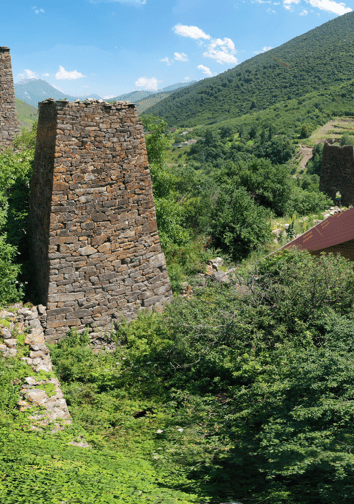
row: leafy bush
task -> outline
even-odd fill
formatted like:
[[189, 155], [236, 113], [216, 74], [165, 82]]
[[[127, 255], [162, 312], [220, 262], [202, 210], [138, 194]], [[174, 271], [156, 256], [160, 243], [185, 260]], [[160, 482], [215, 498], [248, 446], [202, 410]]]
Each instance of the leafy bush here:
[[20, 252], [25, 258], [27, 245], [25, 236], [27, 224], [29, 197], [29, 186], [33, 170], [34, 148], [36, 133], [36, 124], [31, 132], [25, 132], [15, 139], [14, 145], [19, 150], [13, 151], [9, 148], [0, 154], [0, 303], [7, 303], [21, 300], [24, 294], [23, 283], [18, 280], [21, 270], [18, 259]]
[[0, 236], [0, 304], [6, 304], [20, 301], [22, 298], [24, 293], [23, 284], [17, 280], [19, 276], [21, 269], [20, 265], [15, 263], [17, 252], [15, 247], [6, 242], [6, 234]]
[[342, 146], [346, 145], [353, 146], [354, 144], [354, 140], [353, 136], [352, 136], [348, 133], [344, 133], [341, 138], [340, 145]]
[[253, 199], [249, 196], [245, 188], [225, 187], [225, 185], [219, 193], [211, 214], [210, 230], [214, 247], [222, 249], [235, 260], [239, 260], [243, 258], [260, 243], [266, 243], [270, 238], [270, 229], [267, 221], [269, 216], [268, 212], [263, 208], [254, 203]]
[[314, 146], [312, 158], [308, 161], [307, 166], [308, 173], [311, 175], [313, 174], [320, 175], [320, 171], [322, 162], [323, 152], [323, 144], [320, 142]]
[[333, 202], [324, 194], [317, 191], [310, 191], [304, 190], [294, 185], [293, 191], [291, 193], [288, 201], [285, 208], [285, 213], [290, 216], [296, 212], [299, 215], [307, 215], [311, 213], [315, 213], [325, 209], [329, 207]]

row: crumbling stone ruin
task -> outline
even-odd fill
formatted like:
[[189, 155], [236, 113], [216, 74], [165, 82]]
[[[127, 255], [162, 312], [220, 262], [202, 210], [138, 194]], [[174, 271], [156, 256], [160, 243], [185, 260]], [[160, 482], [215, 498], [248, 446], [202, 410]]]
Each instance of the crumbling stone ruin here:
[[348, 206], [354, 204], [354, 150], [353, 146], [344, 146], [332, 145], [325, 143], [324, 145], [320, 179], [320, 191], [325, 193], [334, 200], [336, 192], [340, 191], [342, 198], [341, 200], [343, 205]]
[[0, 149], [5, 148], [12, 144], [14, 138], [20, 131], [20, 126], [17, 119], [16, 106], [11, 59], [9, 47], [0, 47]]
[[171, 298], [171, 289], [164, 256], [159, 241], [149, 168], [143, 129], [138, 119], [135, 105], [124, 102], [109, 103], [92, 100], [69, 102], [49, 99], [39, 104], [39, 122], [30, 202], [28, 235], [40, 302], [47, 307], [45, 341], [56, 341], [64, 336], [70, 328], [76, 327], [83, 331], [87, 325], [92, 334], [111, 329], [115, 319], [123, 316], [129, 321], [143, 308], [160, 307]]
[[[40, 305], [30, 309], [18, 304], [0, 311], [0, 356], [18, 358], [19, 339], [22, 335], [26, 336], [23, 343], [30, 350], [27, 356], [20, 359], [32, 368], [30, 375], [24, 378], [21, 386], [18, 404], [20, 411], [30, 410], [29, 420], [31, 424], [31, 428], [36, 430], [46, 426], [51, 426], [53, 433], [71, 423], [71, 418], [58, 378], [48, 377], [48, 373], [52, 371], [52, 364], [49, 350], [45, 343], [42, 325], [46, 317], [46, 308]], [[38, 375], [41, 371], [44, 376]]]

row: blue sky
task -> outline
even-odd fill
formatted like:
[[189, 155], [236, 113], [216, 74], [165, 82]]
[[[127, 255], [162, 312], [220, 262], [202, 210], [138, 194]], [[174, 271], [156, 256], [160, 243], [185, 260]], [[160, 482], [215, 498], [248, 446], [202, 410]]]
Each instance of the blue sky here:
[[26, 0], [2, 1], [0, 24], [0, 45], [10, 46], [15, 81], [33, 77], [41, 78], [68, 94], [78, 95], [95, 93], [103, 97], [111, 97], [138, 89], [157, 90], [174, 83], [201, 79], [221, 73], [265, 50], [275, 47], [324, 23], [354, 9], [354, 0], [347, 0], [345, 4], [332, 0], [90, 0], [36, 0], [30, 3]]

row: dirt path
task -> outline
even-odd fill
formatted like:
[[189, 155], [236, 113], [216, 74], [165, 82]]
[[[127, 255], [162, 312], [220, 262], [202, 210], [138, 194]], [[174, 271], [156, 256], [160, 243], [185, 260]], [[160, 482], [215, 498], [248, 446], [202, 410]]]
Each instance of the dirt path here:
[[312, 158], [312, 148], [307, 146], [300, 146], [299, 150], [300, 156], [300, 166], [302, 170], [305, 170], [307, 162]]

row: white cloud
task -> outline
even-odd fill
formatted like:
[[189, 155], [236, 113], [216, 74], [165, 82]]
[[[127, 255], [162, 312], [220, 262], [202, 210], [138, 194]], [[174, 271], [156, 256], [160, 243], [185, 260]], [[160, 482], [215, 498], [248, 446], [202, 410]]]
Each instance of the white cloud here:
[[135, 5], [135, 6], [144, 5], [147, 3], [147, 0], [90, 0], [90, 3], [94, 4], [103, 3], [119, 3]]
[[158, 80], [154, 77], [150, 78], [142, 77], [135, 82], [135, 86], [138, 88], [142, 88], [146, 89], [157, 90], [158, 86]]
[[42, 76], [48, 77], [51, 75], [49, 73], [46, 73], [42, 74]]
[[23, 73], [18, 74], [18, 78], [19, 76], [22, 80], [24, 78], [31, 79], [37, 79], [38, 77], [36, 73], [28, 69], [25, 69]]
[[115, 97], [117, 95], [107, 95], [102, 97], [104, 98], [102, 99], [107, 99], [108, 100]]
[[342, 15], [344, 14], [352, 11], [352, 9], [348, 7], [343, 3], [338, 3], [332, 0], [304, 0], [308, 3], [313, 7], [316, 7], [320, 9], [320, 10], [324, 10], [328, 12], [331, 12], [338, 15]]
[[293, 11], [291, 4], [296, 4], [300, 3], [300, 0], [284, 0], [283, 3], [284, 8], [290, 11]]
[[59, 65], [59, 69], [55, 76], [57, 80], [73, 80], [85, 77], [86, 76], [82, 74], [76, 70], [72, 71], [66, 71], [64, 67], [60, 66]]
[[175, 58], [174, 59], [178, 61], [182, 61], [184, 62], [188, 61], [188, 57], [185, 53], [181, 53], [175, 52], [174, 54]]
[[203, 39], [210, 40], [211, 36], [206, 34], [204, 31], [199, 28], [195, 26], [180, 25], [176, 25], [173, 29], [176, 34], [194, 39]]
[[215, 59], [218, 63], [223, 64], [225, 63], [230, 64], [237, 64], [238, 60], [234, 55], [236, 52], [234, 44], [232, 40], [228, 38], [224, 38], [223, 40], [218, 38], [219, 39], [213, 39], [210, 44], [207, 51], [203, 53], [203, 56]]
[[174, 62], [170, 61], [168, 57], [166, 55], [166, 58], [161, 58], [160, 61], [164, 62], [162, 63], [167, 63], [169, 67], [170, 65], [172, 65], [170, 64]]
[[[197, 40], [199, 45], [203, 45], [204, 44], [202, 39], [210, 41], [208, 48], [203, 54], [203, 56], [215, 59], [219, 64], [237, 64], [238, 61], [234, 54], [236, 54], [235, 46], [232, 40], [228, 38], [220, 39], [221, 38], [213, 39], [202, 30], [196, 26], [176, 25], [173, 29], [176, 34]], [[175, 53], [175, 59], [181, 61], [188, 61], [188, 57], [184, 54]]]
[[270, 46], [264, 46], [262, 50], [260, 51], [254, 51], [253, 54], [260, 54], [270, 50], [274, 48]]
[[308, 13], [309, 12], [305, 9], [298, 15], [302, 16], [306, 16]]
[[168, 57], [166, 57], [159, 60], [162, 62], [166, 62], [169, 67], [171, 64], [171, 62]]
[[35, 5], [33, 8], [32, 6], [32, 10], [36, 13], [34, 14], [41, 14], [46, 12], [41, 8], [37, 8]]
[[201, 70], [204, 74], [210, 76], [210, 77], [214, 75], [213, 74], [209, 68], [203, 65], [199, 65], [198, 64], [197, 69]]

